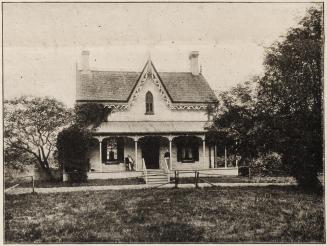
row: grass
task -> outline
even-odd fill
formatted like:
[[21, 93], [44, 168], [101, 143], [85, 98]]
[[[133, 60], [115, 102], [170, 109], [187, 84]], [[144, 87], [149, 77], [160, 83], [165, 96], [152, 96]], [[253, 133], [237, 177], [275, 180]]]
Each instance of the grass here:
[[[78, 183], [74, 183], [58, 181], [54, 181], [52, 182], [48, 181], [36, 180], [34, 184], [36, 188], [42, 188], [63, 187], [67, 187], [88, 186], [97, 186], [118, 185], [131, 185], [142, 184], [145, 182], [141, 179], [137, 178], [127, 178], [123, 179], [105, 179], [89, 180], [86, 182]], [[33, 186], [32, 185], [31, 181], [23, 182], [16, 182], [19, 183], [19, 187], [25, 187], [29, 188]], [[17, 183], [13, 182], [9, 182], [5, 184], [6, 188], [10, 187]]]
[[[119, 185], [131, 185], [144, 184], [144, 180], [140, 178], [127, 178], [123, 179], [108, 179], [88, 180], [88, 182], [80, 183], [74, 183], [57, 181], [53, 182], [36, 180], [34, 184], [36, 188], [41, 188], [64, 187], [89, 186], [96, 186]], [[204, 180], [208, 181], [212, 183], [263, 183], [267, 182], [272, 183], [290, 183], [295, 182], [295, 179], [291, 177], [255, 177], [251, 178], [240, 176], [221, 176], [217, 177], [202, 177], [199, 179], [199, 183], [205, 182]], [[17, 180], [19, 181], [5, 182], [5, 187], [8, 188], [18, 183], [19, 183], [19, 187], [24, 188], [22, 187], [31, 188], [33, 182], [24, 180]], [[194, 183], [195, 181], [193, 177], [183, 177], [179, 179], [179, 183], [185, 184], [186, 183]], [[172, 177], [172, 182], [174, 182], [174, 177]]]
[[12, 195], [5, 195], [5, 242], [9, 243], [30, 242], [324, 242], [324, 206], [322, 196], [303, 192], [294, 187], [272, 187], [249, 187], [190, 189], [156, 189], [84, 192], [42, 194]]
[[[227, 176], [207, 177], [203, 177], [200, 175], [199, 183], [203, 183], [207, 181], [211, 182], [212, 183], [294, 183], [295, 179], [292, 177], [287, 176], [273, 177], [256, 177], [250, 178], [243, 176]], [[195, 181], [194, 177], [187, 177], [183, 178], [183, 177], [179, 179], [179, 183], [194, 183]]]

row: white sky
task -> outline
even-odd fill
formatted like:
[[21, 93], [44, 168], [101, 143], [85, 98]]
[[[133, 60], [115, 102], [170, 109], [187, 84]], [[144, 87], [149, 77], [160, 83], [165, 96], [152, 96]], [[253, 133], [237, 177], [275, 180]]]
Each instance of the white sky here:
[[262, 73], [263, 69], [264, 47], [268, 46], [285, 34], [289, 28], [295, 26], [305, 14], [305, 10], [313, 4], [305, 3], [159, 3], [112, 3], [76, 4], [4, 3], [4, 91], [5, 99], [23, 95], [52, 96], [72, 106], [75, 99], [75, 63], [80, 60], [80, 53], [84, 48], [90, 51], [91, 67], [104, 70], [124, 70], [139, 71], [143, 68], [149, 51], [157, 71], [189, 71], [188, 53], [197, 49], [200, 53], [199, 62], [202, 66], [204, 75], [214, 90], [225, 89], [242, 82], [254, 75]]

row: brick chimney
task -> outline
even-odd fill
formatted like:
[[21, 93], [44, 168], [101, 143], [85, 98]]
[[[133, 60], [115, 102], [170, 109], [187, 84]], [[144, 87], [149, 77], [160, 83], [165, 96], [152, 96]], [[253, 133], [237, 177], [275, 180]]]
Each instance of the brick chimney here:
[[197, 51], [192, 51], [189, 56], [190, 64], [190, 72], [194, 75], [196, 76], [199, 75], [199, 69], [198, 60], [199, 52]]
[[81, 54], [82, 56], [81, 64], [82, 68], [82, 74], [89, 74], [90, 72], [89, 60], [89, 56], [90, 52], [85, 50], [84, 51], [83, 50]]

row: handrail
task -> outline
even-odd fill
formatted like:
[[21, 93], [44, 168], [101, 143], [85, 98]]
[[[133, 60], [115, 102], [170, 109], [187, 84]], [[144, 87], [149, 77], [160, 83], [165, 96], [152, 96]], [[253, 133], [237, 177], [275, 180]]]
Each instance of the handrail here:
[[170, 181], [170, 172], [167, 162], [167, 158], [163, 159], [165, 160], [164, 163], [165, 163], [164, 168], [166, 174], [167, 172], [167, 178], [169, 183]]
[[147, 178], [148, 179], [147, 175], [147, 171], [144, 158], [142, 158], [142, 166], [145, 179], [145, 183], [147, 184], [148, 183], [147, 180], [148, 182]]
[[167, 158], [163, 159], [165, 160], [164, 163], [165, 163], [164, 168], [165, 172], [169, 172], [169, 170], [167, 162]]

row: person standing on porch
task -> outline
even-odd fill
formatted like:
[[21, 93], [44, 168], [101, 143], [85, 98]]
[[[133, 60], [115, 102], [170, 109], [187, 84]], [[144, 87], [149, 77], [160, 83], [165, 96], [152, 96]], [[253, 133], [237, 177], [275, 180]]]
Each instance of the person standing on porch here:
[[170, 153], [168, 149], [169, 148], [166, 148], [166, 152], [164, 154], [164, 159], [165, 159], [168, 166], [170, 165], [169, 160], [170, 162]]
[[126, 169], [129, 171], [133, 171], [134, 169], [134, 162], [133, 158], [129, 155], [125, 158], [126, 165]]
[[134, 166], [134, 162], [133, 158], [129, 155], [128, 154], [129, 166], [130, 171], [131, 171], [135, 170]]

